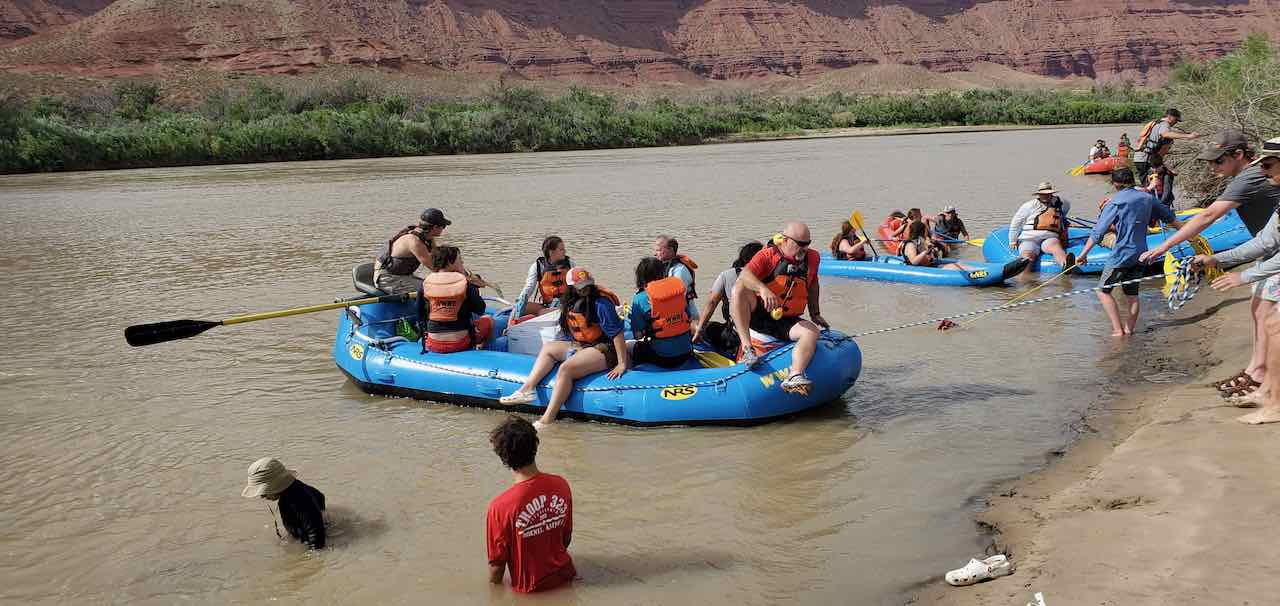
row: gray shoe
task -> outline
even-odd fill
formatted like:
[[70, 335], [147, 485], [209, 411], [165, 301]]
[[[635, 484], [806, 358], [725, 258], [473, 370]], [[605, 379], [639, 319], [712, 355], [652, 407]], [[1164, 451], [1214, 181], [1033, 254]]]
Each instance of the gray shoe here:
[[804, 374], [797, 374], [791, 376], [780, 384], [781, 389], [789, 393], [800, 393], [807, 394], [813, 383]]
[[762, 360], [753, 349], [749, 349], [741, 358], [739, 362], [740, 364], [744, 364], [749, 369], [753, 369], [760, 364]]

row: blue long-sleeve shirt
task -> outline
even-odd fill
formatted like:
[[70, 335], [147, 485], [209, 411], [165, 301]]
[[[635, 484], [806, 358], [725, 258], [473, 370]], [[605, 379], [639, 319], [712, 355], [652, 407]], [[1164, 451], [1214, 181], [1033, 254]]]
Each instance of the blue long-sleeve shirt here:
[[1132, 188], [1128, 188], [1117, 192], [1105, 206], [1091, 233], [1091, 238], [1095, 243], [1100, 242], [1111, 226], [1116, 227], [1116, 243], [1107, 261], [1107, 267], [1130, 267], [1136, 265], [1141, 254], [1147, 251], [1147, 232], [1150, 221], [1153, 216], [1165, 223], [1174, 222], [1176, 218], [1172, 210], [1162, 204], [1152, 194]]

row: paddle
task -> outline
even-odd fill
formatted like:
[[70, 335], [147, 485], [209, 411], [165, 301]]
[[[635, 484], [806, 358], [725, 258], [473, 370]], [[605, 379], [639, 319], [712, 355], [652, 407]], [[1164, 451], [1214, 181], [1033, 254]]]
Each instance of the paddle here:
[[187, 319], [131, 326], [125, 329], [125, 338], [129, 345], [138, 347], [193, 337], [215, 327], [310, 313], [385, 302], [403, 302], [416, 298], [416, 293], [407, 293], [350, 300], [318, 305], [238, 316], [218, 321], [191, 320]]
[[1071, 176], [1079, 176], [1083, 174], [1085, 170], [1086, 166], [1084, 165], [1079, 165], [1067, 172]]
[[862, 232], [862, 236], [867, 242], [873, 253], [873, 258], [878, 258], [878, 253], [872, 243], [872, 240], [865, 231], [862, 214], [856, 210], [852, 212], [849, 218], [850, 224], [858, 231]]

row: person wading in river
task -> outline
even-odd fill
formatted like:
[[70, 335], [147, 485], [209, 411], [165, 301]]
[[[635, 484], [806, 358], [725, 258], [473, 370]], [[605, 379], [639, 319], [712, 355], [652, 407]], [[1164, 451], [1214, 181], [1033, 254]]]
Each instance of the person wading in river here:
[[490, 442], [496, 455], [513, 473], [513, 485], [489, 503], [486, 518], [486, 540], [490, 583], [502, 585], [505, 573], [510, 569], [512, 590], [525, 593], [548, 590], [572, 581], [577, 573], [567, 549], [571, 542], [573, 527], [573, 507], [570, 486], [563, 477], [540, 472], [535, 460], [539, 443], [537, 431], [527, 420], [512, 414], [490, 433]]
[[[1268, 180], [1254, 160], [1255, 152], [1244, 135], [1239, 130], [1226, 130], [1217, 134], [1213, 142], [1197, 156], [1198, 160], [1211, 163], [1216, 176], [1232, 179], [1216, 201], [1187, 221], [1184, 226], [1162, 243], [1141, 256], [1141, 261], [1145, 263], [1159, 260], [1172, 248], [1199, 234], [1218, 219], [1232, 210], [1236, 210], [1249, 232], [1255, 236], [1262, 231], [1280, 203], [1280, 188]], [[1266, 352], [1269, 337], [1265, 329], [1265, 322], [1280, 300], [1280, 276], [1272, 276], [1255, 284], [1251, 305], [1253, 313], [1254, 335], [1253, 354], [1248, 366], [1239, 373], [1216, 383], [1216, 387], [1228, 397], [1241, 397], [1257, 389], [1269, 374]]]
[[375, 287], [391, 294], [418, 292], [423, 280], [413, 274], [421, 266], [431, 267], [431, 251], [434, 246], [434, 239], [443, 233], [444, 229], [451, 224], [439, 209], [429, 208], [424, 210], [417, 225], [412, 225], [400, 230], [388, 241], [387, 250], [375, 261], [374, 272]]
[[326, 542], [326, 531], [322, 512], [325, 508], [325, 497], [320, 491], [296, 479], [294, 471], [288, 469], [277, 459], [268, 457], [259, 459], [249, 466], [247, 484], [241, 495], [247, 498], [261, 498], [277, 502], [281, 521], [289, 536], [301, 542], [311, 549], [324, 549]]
[[1099, 286], [1098, 297], [1112, 325], [1114, 337], [1133, 335], [1140, 309], [1138, 282], [1120, 286], [1128, 299], [1128, 317], [1126, 322], [1121, 321], [1118, 305], [1112, 293], [1115, 284], [1142, 277], [1144, 268], [1137, 260], [1146, 248], [1148, 226], [1154, 217], [1179, 229], [1182, 225], [1168, 207], [1162, 204], [1151, 194], [1136, 188], [1132, 171], [1126, 167], [1112, 171], [1111, 180], [1116, 191], [1102, 211], [1078, 259], [1081, 264], [1087, 263], [1087, 254], [1114, 227], [1115, 240], [1103, 271]]

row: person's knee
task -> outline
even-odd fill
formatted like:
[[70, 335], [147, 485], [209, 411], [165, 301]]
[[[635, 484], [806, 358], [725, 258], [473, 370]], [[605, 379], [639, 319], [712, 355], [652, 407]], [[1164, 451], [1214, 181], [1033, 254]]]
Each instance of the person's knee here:
[[1280, 335], [1280, 313], [1269, 313], [1264, 320], [1264, 328], [1267, 335], [1273, 337]]
[[806, 320], [798, 323], [791, 328], [790, 335], [794, 341], [802, 343], [816, 343], [820, 333], [818, 327], [812, 323]]

